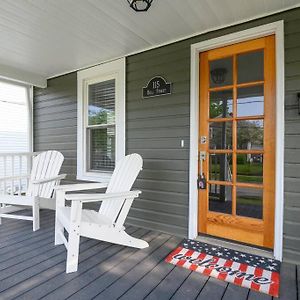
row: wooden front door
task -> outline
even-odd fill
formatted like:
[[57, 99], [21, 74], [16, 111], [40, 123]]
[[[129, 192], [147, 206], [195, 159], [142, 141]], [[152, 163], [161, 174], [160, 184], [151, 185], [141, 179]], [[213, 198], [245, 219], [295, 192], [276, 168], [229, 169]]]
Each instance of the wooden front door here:
[[202, 233], [273, 249], [274, 233], [275, 170], [275, 41], [274, 36], [269, 36], [200, 53], [200, 107], [199, 130], [199, 154], [198, 231]]

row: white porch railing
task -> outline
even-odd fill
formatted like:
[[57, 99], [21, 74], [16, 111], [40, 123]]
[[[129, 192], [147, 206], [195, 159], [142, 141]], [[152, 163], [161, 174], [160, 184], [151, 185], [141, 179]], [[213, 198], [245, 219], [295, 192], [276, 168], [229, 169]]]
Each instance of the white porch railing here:
[[[0, 151], [0, 178], [4, 180], [0, 180], [0, 193], [5, 194], [20, 195], [26, 191], [28, 186], [29, 176], [31, 171], [32, 161], [33, 157], [39, 154], [39, 152], [2, 153]], [[23, 177], [16, 179], [14, 177]]]

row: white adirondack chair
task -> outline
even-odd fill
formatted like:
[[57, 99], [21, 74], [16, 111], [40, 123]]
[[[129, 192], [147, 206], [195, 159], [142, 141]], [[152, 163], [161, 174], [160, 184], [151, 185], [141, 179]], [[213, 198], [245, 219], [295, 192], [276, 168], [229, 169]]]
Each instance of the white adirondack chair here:
[[[55, 245], [64, 244], [67, 250], [67, 255], [66, 272], [68, 273], [77, 271], [78, 267], [79, 244], [81, 236], [137, 248], [145, 248], [149, 246], [147, 242], [133, 237], [127, 234], [123, 225], [134, 199], [142, 192], [130, 190], [142, 167], [143, 162], [141, 156], [137, 154], [132, 154], [127, 156], [117, 163], [109, 184], [105, 183], [96, 183], [65, 185], [61, 185], [55, 188], [57, 192], [56, 206]], [[106, 193], [86, 194], [65, 194], [69, 191], [93, 189], [107, 187]], [[83, 203], [97, 202], [102, 201], [99, 212], [82, 208]], [[65, 200], [71, 200], [71, 207], [65, 206]], [[64, 234], [64, 228], [68, 233], [68, 241]]]
[[[18, 181], [25, 178], [28, 178], [28, 187], [25, 195], [20, 194], [16, 196], [14, 193], [8, 194], [5, 193], [0, 195], [0, 225], [1, 223], [1, 218], [12, 218], [16, 219], [29, 220], [33, 222], [33, 231], [39, 230], [40, 225], [39, 210], [40, 208], [55, 209], [55, 199], [53, 198], [54, 192], [54, 187], [60, 183], [60, 180], [65, 178], [66, 174], [58, 175], [64, 159], [63, 155], [57, 151], [45, 151], [34, 157], [33, 156], [31, 173], [29, 175], [21, 176], [0, 178], [0, 182], [11, 182]], [[26, 208], [27, 207], [32, 207], [32, 216], [18, 215], [12, 213]]]

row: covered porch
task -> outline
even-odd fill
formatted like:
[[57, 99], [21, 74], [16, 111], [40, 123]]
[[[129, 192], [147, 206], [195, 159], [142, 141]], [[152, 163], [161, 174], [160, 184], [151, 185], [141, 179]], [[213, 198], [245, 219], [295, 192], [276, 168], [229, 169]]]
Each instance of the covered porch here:
[[[260, 300], [277, 298], [166, 263], [165, 258], [185, 238], [196, 239], [200, 236], [225, 243], [229, 240], [242, 249], [246, 248], [282, 261], [280, 276], [280, 300], [300, 300], [300, 174], [300, 0], [225, 0], [221, 5], [219, 0], [153, 0], [147, 13], [134, 12], [130, 6], [131, 0], [48, 1], [5, 1], [0, 12], [0, 37], [5, 41], [0, 49], [0, 81], [26, 88], [28, 146], [25, 153], [0, 153], [0, 177], [9, 177], [0, 183], [0, 193], [21, 196], [25, 194], [30, 180], [11, 181], [12, 176], [29, 174], [32, 166], [29, 157], [53, 149], [64, 156], [61, 172], [64, 184], [95, 182], [108, 183], [117, 163], [128, 154], [138, 153], [143, 159], [143, 167], [132, 188], [142, 191], [127, 211], [125, 225], [127, 233], [149, 243], [150, 247], [140, 250], [84, 237], [80, 239], [79, 267], [77, 272], [66, 274], [66, 250], [63, 245], [55, 245], [55, 201], [41, 209], [39, 230], [32, 232], [30, 210], [18, 209], [24, 220], [3, 219], [0, 228], [0, 299], [125, 299], [132, 300], [147, 299]], [[13, 128], [18, 119], [15, 115], [9, 126]], [[239, 82], [239, 74], [246, 74], [244, 81]], [[245, 66], [239, 70], [239, 59], [246, 56], [240, 65]], [[100, 208], [92, 206], [94, 214]], [[162, 82], [167, 90], [159, 89]], [[0, 145], [7, 143], [0, 137]], [[243, 101], [245, 109], [239, 110]]]

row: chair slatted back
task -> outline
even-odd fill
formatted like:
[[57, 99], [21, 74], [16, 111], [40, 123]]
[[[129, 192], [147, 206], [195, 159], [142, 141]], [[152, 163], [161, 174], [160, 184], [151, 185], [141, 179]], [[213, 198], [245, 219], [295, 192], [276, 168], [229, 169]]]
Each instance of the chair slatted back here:
[[[135, 154], [128, 155], [117, 163], [106, 191], [108, 193], [126, 192], [130, 191], [139, 173], [142, 169], [143, 163], [142, 157], [138, 154], [134, 153]], [[104, 215], [114, 222], [115, 222], [125, 201], [125, 197], [121, 198], [105, 201], [101, 204], [99, 212], [100, 214]]]
[[52, 182], [36, 185], [32, 185], [32, 181], [51, 178], [59, 175], [62, 164], [64, 160], [64, 156], [60, 152], [51, 150], [52, 151], [46, 151], [41, 153], [33, 158], [32, 165], [28, 189], [26, 195], [43, 197], [45, 198], [49, 198], [52, 196], [54, 187], [56, 182], [52, 181]]

